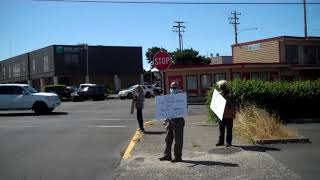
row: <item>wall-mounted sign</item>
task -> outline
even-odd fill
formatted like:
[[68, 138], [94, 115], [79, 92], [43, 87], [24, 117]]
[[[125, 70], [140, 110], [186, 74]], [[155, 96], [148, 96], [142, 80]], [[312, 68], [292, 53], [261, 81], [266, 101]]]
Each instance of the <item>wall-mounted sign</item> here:
[[83, 51], [84, 51], [84, 47], [78, 47], [62, 46], [57, 46], [56, 48], [56, 52], [60, 54], [63, 53], [79, 53]]
[[261, 44], [259, 43], [257, 44], [248, 45], [248, 49], [246, 50], [251, 51], [256, 51], [260, 49], [261, 49]]

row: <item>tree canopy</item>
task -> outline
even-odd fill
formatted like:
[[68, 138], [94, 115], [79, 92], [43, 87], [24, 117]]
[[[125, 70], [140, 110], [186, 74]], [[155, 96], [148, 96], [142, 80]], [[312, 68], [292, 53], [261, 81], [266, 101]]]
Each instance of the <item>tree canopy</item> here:
[[[172, 57], [173, 59], [172, 63], [178, 65], [191, 65], [208, 64], [211, 62], [210, 58], [207, 58], [204, 56], [199, 55], [199, 52], [191, 48], [189, 49], [185, 49], [181, 51], [177, 49], [176, 51], [172, 52], [168, 52], [166, 49], [157, 47], [151, 47], [153, 48], [149, 48], [145, 55], [146, 55], [146, 58], [152, 69], [154, 67], [153, 60], [154, 55], [159, 51], [165, 51], [169, 53]], [[151, 59], [150, 56], [150, 51], [151, 53]]]

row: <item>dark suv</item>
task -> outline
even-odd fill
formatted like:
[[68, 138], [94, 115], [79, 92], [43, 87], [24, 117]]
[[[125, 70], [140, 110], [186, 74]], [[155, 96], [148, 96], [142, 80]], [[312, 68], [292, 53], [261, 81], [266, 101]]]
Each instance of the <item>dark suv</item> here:
[[100, 100], [104, 100], [105, 98], [105, 94], [106, 88], [104, 86], [100, 85], [91, 85], [93, 86], [88, 86], [81, 89], [79, 89], [75, 92], [71, 94], [73, 101], [82, 101], [91, 99], [95, 101]]

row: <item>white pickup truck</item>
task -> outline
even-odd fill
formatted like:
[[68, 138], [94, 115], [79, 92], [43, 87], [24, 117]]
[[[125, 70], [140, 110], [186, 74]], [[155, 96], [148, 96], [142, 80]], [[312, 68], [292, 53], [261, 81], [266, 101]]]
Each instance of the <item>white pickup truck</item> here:
[[19, 110], [32, 110], [37, 114], [43, 114], [50, 113], [54, 108], [58, 107], [61, 103], [61, 102], [57, 94], [53, 93], [50, 93], [38, 92], [30, 86], [26, 84], [0, 84], [0, 111]]

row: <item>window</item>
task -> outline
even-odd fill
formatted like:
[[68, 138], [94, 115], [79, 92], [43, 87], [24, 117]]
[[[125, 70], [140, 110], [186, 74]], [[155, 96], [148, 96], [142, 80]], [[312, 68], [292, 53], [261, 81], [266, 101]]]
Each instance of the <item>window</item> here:
[[43, 59], [43, 70], [44, 72], [48, 72], [49, 70], [49, 57], [48, 56], [44, 56]]
[[72, 57], [72, 61], [71, 59], [72, 64], [79, 64], [79, 55], [77, 54], [73, 54]]
[[251, 72], [251, 78], [257, 80], [259, 80], [268, 81], [269, 77], [268, 79], [268, 72]]
[[226, 80], [226, 74], [224, 73], [217, 73], [219, 74], [215, 74], [215, 82], [213, 83], [215, 83], [221, 80]]
[[9, 73], [8, 76], [10, 79], [11, 77], [11, 67], [9, 65], [8, 72]]
[[295, 45], [286, 45], [285, 48], [285, 63], [292, 64], [298, 64], [298, 47]]
[[315, 46], [305, 46], [304, 49], [305, 63], [308, 64], [315, 64], [317, 60], [317, 47]]
[[14, 65], [13, 66], [13, 70], [12, 68], [13, 73], [13, 77], [19, 77], [20, 75], [20, 64], [16, 64]]
[[241, 72], [233, 72], [232, 74], [232, 78], [235, 79], [241, 79]]
[[65, 60], [64, 61], [66, 65], [70, 65], [72, 62], [71, 55], [69, 54], [65, 54]]
[[36, 69], [35, 60], [32, 60], [32, 72], [34, 72], [35, 74]]
[[6, 87], [8, 86], [0, 86], [0, 94], [8, 94], [9, 92], [8, 88]]
[[13, 95], [22, 94], [24, 90], [23, 88], [16, 86], [1, 86], [0, 89], [0, 94], [8, 94]]
[[212, 86], [211, 79], [211, 75], [202, 75], [200, 76], [201, 78], [201, 95], [204, 96], [206, 95], [208, 89]]
[[196, 75], [191, 75], [193, 76], [187, 76], [187, 92], [188, 96], [198, 96], [198, 80]]
[[6, 70], [4, 66], [2, 69], [3, 77], [7, 76], [6, 75]]

